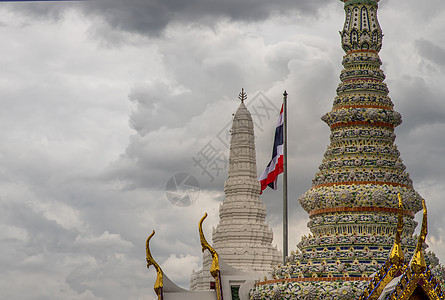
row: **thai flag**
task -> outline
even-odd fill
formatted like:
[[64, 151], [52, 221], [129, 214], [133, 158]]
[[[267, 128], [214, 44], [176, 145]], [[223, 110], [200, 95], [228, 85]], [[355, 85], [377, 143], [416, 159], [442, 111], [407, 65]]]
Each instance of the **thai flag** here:
[[261, 190], [260, 195], [268, 186], [276, 190], [277, 186], [278, 175], [283, 172], [283, 145], [284, 141], [283, 137], [283, 105], [282, 105], [276, 129], [275, 134], [272, 158], [271, 160], [262, 174], [259, 179], [261, 186]]

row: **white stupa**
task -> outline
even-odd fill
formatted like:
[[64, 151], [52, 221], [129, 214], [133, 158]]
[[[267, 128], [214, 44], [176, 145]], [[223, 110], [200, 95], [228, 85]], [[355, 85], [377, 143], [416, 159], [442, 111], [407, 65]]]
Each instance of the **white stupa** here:
[[[224, 185], [225, 199], [219, 209], [220, 223], [212, 230], [213, 247], [218, 253], [220, 258], [229, 265], [241, 271], [252, 273], [258, 273], [258, 276], [263, 276], [272, 270], [273, 266], [281, 262], [281, 253], [272, 245], [273, 233], [271, 228], [265, 223], [266, 213], [265, 206], [259, 198], [260, 194], [260, 185], [257, 179], [256, 157], [254, 135], [254, 127], [251, 115], [243, 102], [247, 97], [243, 90], [239, 96], [241, 103], [233, 119], [231, 135], [228, 177]], [[212, 259], [208, 252], [204, 252], [203, 261], [203, 270], [194, 271], [191, 277], [191, 290], [210, 290], [214, 280], [209, 273]]]

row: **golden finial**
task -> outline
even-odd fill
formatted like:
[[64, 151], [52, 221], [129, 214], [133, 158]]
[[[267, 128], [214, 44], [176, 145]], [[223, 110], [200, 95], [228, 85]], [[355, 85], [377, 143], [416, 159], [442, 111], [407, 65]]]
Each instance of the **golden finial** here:
[[247, 94], [245, 93], [243, 87], [241, 92], [240, 92], [238, 97], [241, 101], [243, 104], [244, 100], [248, 99], [247, 98]]
[[154, 290], [157, 295], [158, 295], [158, 299], [161, 300], [163, 299], [162, 291], [163, 285], [163, 271], [153, 258], [150, 251], [149, 244], [150, 239], [154, 236], [155, 232], [153, 229], [153, 231], [148, 238], [146, 242], [146, 254], [147, 268], [149, 268], [152, 264], [156, 270], [157, 274], [157, 278], [154, 286]]
[[414, 273], [419, 274], [423, 273], [427, 267], [426, 264], [422, 247], [427, 235], [427, 210], [426, 206], [425, 201], [426, 200], [422, 199], [423, 211], [423, 216], [422, 225], [415, 252], [412, 259], [411, 264], [411, 269]]
[[404, 260], [404, 255], [401, 246], [401, 236], [403, 229], [403, 205], [400, 193], [398, 193], [398, 198], [399, 202], [398, 209], [398, 216], [397, 229], [394, 244], [390, 254], [390, 259], [391, 263], [398, 265], [402, 264]]
[[212, 264], [210, 270], [210, 272], [212, 276], [215, 280], [215, 287], [217, 294], [217, 300], [222, 300], [222, 290], [221, 286], [220, 277], [219, 258], [217, 252], [210, 245], [207, 241], [204, 235], [202, 227], [202, 224], [204, 220], [207, 216], [207, 212], [201, 219], [199, 223], [199, 231], [201, 244], [203, 253], [206, 249], [209, 250], [212, 256]]

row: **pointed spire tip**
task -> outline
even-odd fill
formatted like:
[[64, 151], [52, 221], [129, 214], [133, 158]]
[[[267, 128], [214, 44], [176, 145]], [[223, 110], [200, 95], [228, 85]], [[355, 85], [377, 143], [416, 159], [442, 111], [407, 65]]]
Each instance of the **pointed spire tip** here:
[[238, 97], [241, 101], [243, 103], [245, 102], [243, 101], [247, 99], [247, 94], [245, 93], [243, 87], [242, 90], [239, 94]]

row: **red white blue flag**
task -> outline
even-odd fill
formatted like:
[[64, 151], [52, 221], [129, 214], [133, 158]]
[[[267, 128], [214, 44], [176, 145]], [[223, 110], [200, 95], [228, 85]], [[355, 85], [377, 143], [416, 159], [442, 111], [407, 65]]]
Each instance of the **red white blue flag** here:
[[272, 158], [271, 160], [262, 174], [259, 179], [261, 186], [261, 194], [268, 186], [276, 190], [277, 186], [278, 175], [283, 172], [283, 148], [284, 138], [283, 131], [283, 105], [281, 109], [276, 129], [275, 134]]

